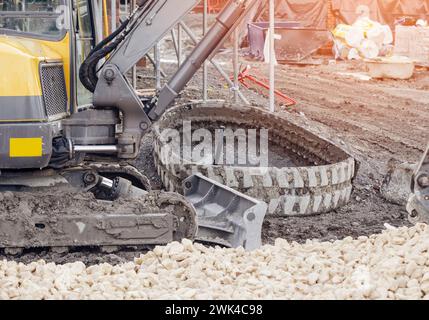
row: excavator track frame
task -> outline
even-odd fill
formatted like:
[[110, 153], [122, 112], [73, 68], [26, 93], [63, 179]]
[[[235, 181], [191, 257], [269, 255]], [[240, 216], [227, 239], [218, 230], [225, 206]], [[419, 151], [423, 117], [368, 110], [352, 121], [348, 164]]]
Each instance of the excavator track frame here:
[[[0, 246], [6, 254], [19, 255], [24, 249], [39, 248], [51, 248], [56, 252], [65, 252], [82, 247], [99, 247], [102, 252], [112, 252], [122, 248], [160, 245], [185, 238], [193, 239], [197, 231], [196, 210], [182, 195], [160, 191], [149, 191], [137, 188], [130, 181], [120, 178], [123, 181], [128, 181], [129, 190], [113, 201], [98, 199], [96, 189], [104, 187], [98, 182], [104, 179], [96, 170], [113, 175], [132, 174], [146, 183], [148, 179], [130, 165], [121, 166], [104, 163], [97, 163], [85, 166], [61, 170], [51, 170], [35, 174], [30, 178], [27, 173], [21, 181], [18, 176], [2, 179], [2, 191], [0, 195]], [[40, 178], [41, 173], [45, 178], [42, 184]]]

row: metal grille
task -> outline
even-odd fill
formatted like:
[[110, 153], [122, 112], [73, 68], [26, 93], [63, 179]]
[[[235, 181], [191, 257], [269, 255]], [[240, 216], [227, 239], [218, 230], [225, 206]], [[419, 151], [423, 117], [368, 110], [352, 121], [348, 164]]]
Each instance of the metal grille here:
[[67, 97], [63, 67], [63, 65], [58, 63], [53, 63], [49, 64], [42, 64], [40, 72], [41, 76], [41, 81], [43, 97], [46, 113], [48, 117], [56, 116], [67, 112]]

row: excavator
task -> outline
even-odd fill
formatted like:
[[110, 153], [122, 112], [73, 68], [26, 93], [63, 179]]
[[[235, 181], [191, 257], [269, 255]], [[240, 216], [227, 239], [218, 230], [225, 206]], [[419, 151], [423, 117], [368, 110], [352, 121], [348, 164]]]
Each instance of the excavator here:
[[[199, 4], [200, 0], [139, 0], [135, 9], [111, 34], [103, 38], [97, 1], [89, 0], [0, 0], [0, 249], [7, 254], [19, 254], [23, 249], [45, 247], [57, 252], [63, 252], [76, 247], [96, 247], [108, 252], [122, 248], [162, 244], [187, 238], [228, 246], [242, 246], [249, 250], [260, 246], [260, 232], [267, 205], [200, 175], [191, 176], [183, 181], [184, 196], [174, 193], [152, 190], [146, 176], [129, 163], [142, 152], [141, 140], [151, 129], [151, 125], [159, 119], [172, 104], [203, 63], [212, 56], [241, 21], [257, 0], [230, 0], [218, 16], [211, 28], [164, 87], [152, 96], [141, 96], [128, 81], [127, 74], [186, 14]], [[410, 220], [423, 221], [429, 217], [429, 151], [426, 152], [411, 183], [413, 192], [408, 205]], [[142, 153], [144, 159], [151, 155]]]
[[140, 155], [142, 138], [151, 130], [151, 125], [159, 119], [174, 101], [203, 63], [214, 54], [240, 22], [254, 1], [248, 0], [231, 0], [219, 14], [212, 26], [171, 79], [154, 96], [141, 96], [133, 87], [127, 77], [128, 72], [189, 12], [198, 4], [200, 0], [139, 0], [134, 11], [109, 35], [101, 40], [97, 2], [88, 0], [1, 0], [0, 16], [0, 246], [7, 254], [17, 254], [25, 248], [46, 247], [62, 252], [72, 247], [96, 246], [109, 252], [124, 247], [162, 244], [187, 238], [231, 246], [242, 245], [250, 249], [260, 245], [260, 233], [265, 205], [200, 175], [191, 176], [184, 182], [189, 193], [186, 198], [180, 194], [151, 190], [149, 180], [129, 162]]

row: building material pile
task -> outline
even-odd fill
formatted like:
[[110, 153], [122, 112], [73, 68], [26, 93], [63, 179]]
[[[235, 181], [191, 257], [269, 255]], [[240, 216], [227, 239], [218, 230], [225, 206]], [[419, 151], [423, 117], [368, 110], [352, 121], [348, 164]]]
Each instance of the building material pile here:
[[351, 25], [339, 24], [333, 32], [335, 39], [335, 46], [334, 46], [336, 57], [349, 60], [362, 58], [371, 59], [381, 56], [391, 55], [393, 48], [391, 45], [393, 41], [392, 31], [388, 25], [383, 25], [368, 18], [361, 18]]
[[429, 227], [422, 223], [410, 228], [396, 228], [386, 225], [387, 229], [381, 234], [356, 239], [348, 238], [331, 242], [308, 241], [304, 244], [292, 243], [279, 239], [273, 244], [251, 252], [239, 249], [208, 248], [184, 239], [182, 243], [174, 242], [164, 247], [159, 247], [131, 262], [115, 266], [104, 264], [87, 267], [81, 262], [62, 265], [40, 261], [26, 265], [5, 260], [0, 263], [0, 298], [7, 299], [33, 298], [38, 299], [142, 299], [267, 299], [274, 298], [313, 299], [317, 298], [334, 299], [408, 299], [429, 298]]

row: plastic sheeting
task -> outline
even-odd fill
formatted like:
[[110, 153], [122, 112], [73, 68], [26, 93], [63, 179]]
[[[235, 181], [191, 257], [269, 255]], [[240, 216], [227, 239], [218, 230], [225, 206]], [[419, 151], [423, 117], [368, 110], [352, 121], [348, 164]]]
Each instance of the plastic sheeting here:
[[407, 16], [427, 19], [429, 16], [429, 0], [332, 0], [332, 4], [333, 10], [337, 12], [341, 22], [351, 24], [362, 16], [367, 16], [373, 20], [393, 26], [395, 20], [401, 17]]
[[[328, 1], [322, 0], [276, 0], [275, 8], [276, 16], [276, 20], [291, 21], [299, 21], [303, 27], [311, 27], [323, 29], [326, 29], [328, 10]], [[268, 21], [268, 1], [261, 1], [260, 9], [258, 11], [259, 13], [256, 18], [256, 21]]]
[[[396, 19], [405, 16], [429, 19], [429, 0], [332, 0], [332, 7], [337, 13], [341, 23], [352, 24], [361, 16], [366, 16], [383, 24], [393, 25]], [[304, 27], [326, 28], [329, 6], [327, 0], [276, 0], [276, 19], [286, 21], [300, 21]], [[256, 17], [253, 21], [268, 21], [268, 10], [267, 1], [261, 1]]]
[[[337, 23], [353, 24], [359, 17], [366, 16], [372, 20], [380, 22], [382, 24], [388, 24], [394, 31], [394, 23], [396, 19], [406, 16], [429, 20], [429, 0], [332, 0], [332, 8], [338, 18]], [[329, 8], [329, 0], [276, 0], [275, 8], [276, 10], [276, 21], [293, 21], [300, 22], [301, 26], [319, 29], [327, 29], [327, 24]], [[242, 40], [247, 36], [247, 26], [251, 21], [255, 22], [268, 21], [268, 1], [264, 0], [259, 0], [259, 6], [255, 6], [244, 20], [240, 27]]]

